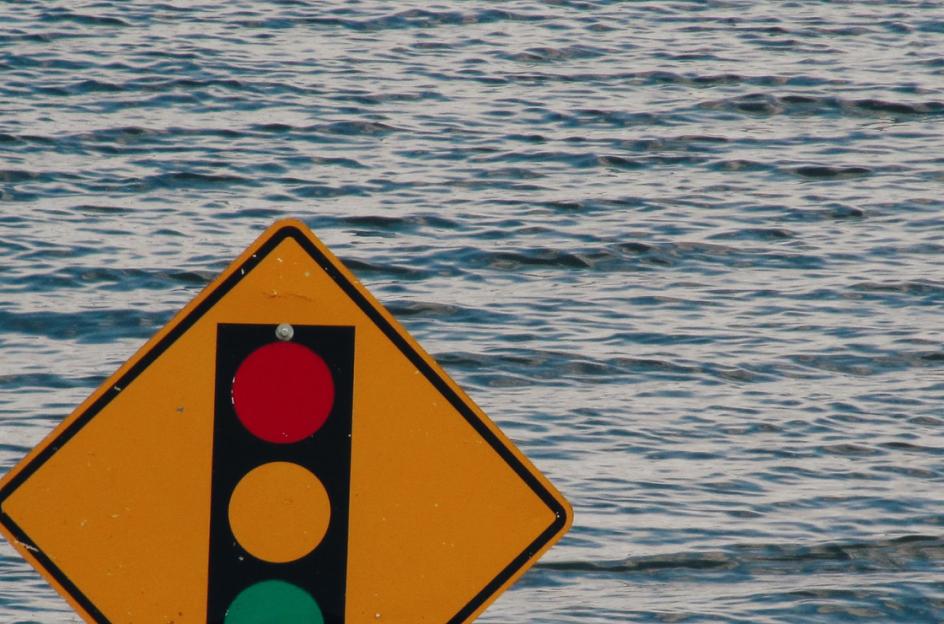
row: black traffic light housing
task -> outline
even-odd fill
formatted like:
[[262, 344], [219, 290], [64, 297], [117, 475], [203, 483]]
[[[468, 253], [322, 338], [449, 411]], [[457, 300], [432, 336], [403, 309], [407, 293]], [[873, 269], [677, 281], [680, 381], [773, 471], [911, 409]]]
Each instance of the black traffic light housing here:
[[[350, 479], [354, 350], [354, 327], [293, 325], [290, 340], [308, 348], [323, 360], [333, 377], [335, 391], [333, 405], [323, 425], [312, 435], [294, 443], [275, 443], [264, 440], [251, 433], [238, 418], [233, 401], [233, 380], [241, 364], [257, 349], [284, 338], [276, 334], [277, 325], [269, 324], [218, 324], [217, 340], [215, 402], [207, 622], [213, 624], [224, 622], [227, 610], [241, 591], [258, 582], [270, 580], [286, 581], [309, 592], [320, 607], [327, 624], [344, 623]], [[233, 532], [228, 515], [230, 497], [240, 480], [253, 469], [268, 462], [290, 462], [306, 468], [320, 480], [328, 494], [331, 511], [329, 524], [323, 539], [313, 551], [297, 560], [284, 563], [273, 563], [258, 559], [242, 547]]]

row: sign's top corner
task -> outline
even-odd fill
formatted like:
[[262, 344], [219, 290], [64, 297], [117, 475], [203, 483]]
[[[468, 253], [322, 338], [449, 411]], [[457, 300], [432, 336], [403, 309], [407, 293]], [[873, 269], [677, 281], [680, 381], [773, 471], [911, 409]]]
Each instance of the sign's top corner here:
[[314, 235], [310, 227], [302, 220], [296, 217], [285, 217], [277, 220], [268, 227], [259, 238], [260, 241], [268, 240], [276, 237], [281, 238], [289, 236], [301, 237], [311, 239]]

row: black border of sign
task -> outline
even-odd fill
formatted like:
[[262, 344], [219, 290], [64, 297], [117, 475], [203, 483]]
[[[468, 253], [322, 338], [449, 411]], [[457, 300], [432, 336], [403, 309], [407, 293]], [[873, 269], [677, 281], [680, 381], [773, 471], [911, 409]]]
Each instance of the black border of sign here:
[[470, 407], [368, 300], [296, 225], [287, 224], [273, 232], [252, 254], [213, 290], [157, 343], [56, 438], [48, 443], [39, 454], [0, 490], [0, 521], [77, 603], [99, 624], [111, 624], [105, 616], [8, 515], [2, 512], [3, 502], [125, 388], [237, 284], [279, 244], [287, 238], [293, 238], [325, 271], [433, 385], [524, 481], [555, 515], [554, 521], [445, 624], [457, 624], [464, 621], [479, 608], [566, 526], [567, 511], [537, 478], [476, 414]]

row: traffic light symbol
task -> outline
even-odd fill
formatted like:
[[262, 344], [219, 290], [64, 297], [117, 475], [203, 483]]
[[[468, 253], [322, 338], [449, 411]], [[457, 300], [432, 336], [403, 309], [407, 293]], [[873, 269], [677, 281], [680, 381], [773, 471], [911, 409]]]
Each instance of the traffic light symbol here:
[[216, 380], [207, 622], [211, 624], [340, 624], [344, 623], [350, 474], [354, 341], [354, 327], [341, 326], [218, 324], [217, 333]]

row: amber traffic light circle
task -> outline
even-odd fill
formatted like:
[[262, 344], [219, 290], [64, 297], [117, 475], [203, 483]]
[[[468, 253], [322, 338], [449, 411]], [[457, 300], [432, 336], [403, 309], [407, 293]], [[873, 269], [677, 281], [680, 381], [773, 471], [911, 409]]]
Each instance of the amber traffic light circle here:
[[292, 462], [270, 462], [257, 467], [244, 476], [233, 492], [228, 507], [229, 520], [235, 537], [247, 552], [262, 560], [274, 563], [283, 563], [299, 559], [314, 550], [322, 540], [330, 524], [331, 508], [329, 497], [321, 481], [306, 468]]

